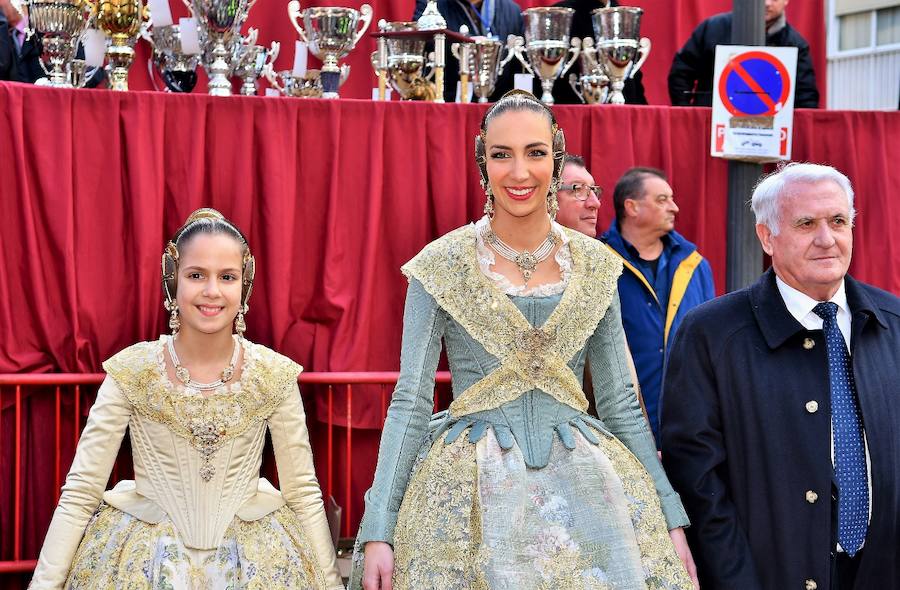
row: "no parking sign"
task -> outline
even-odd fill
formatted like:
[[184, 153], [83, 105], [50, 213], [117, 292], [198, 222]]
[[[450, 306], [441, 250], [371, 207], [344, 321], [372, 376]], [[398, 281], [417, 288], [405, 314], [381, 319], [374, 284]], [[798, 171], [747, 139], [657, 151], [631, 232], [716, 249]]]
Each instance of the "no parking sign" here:
[[711, 155], [725, 158], [758, 161], [789, 160], [791, 154], [794, 90], [794, 82], [798, 49], [793, 47], [717, 46], [716, 54], [712, 118]]

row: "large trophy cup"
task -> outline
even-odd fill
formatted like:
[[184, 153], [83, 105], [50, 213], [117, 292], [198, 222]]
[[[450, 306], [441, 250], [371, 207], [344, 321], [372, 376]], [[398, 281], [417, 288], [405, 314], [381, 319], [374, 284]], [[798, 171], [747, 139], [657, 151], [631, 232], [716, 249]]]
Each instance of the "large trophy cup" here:
[[[371, 62], [381, 81], [382, 75], [392, 89], [400, 95], [402, 100], [422, 100], [433, 101], [436, 96], [436, 89], [432, 80], [434, 73], [434, 62], [426, 60], [426, 37], [379, 37], [378, 42], [378, 49], [372, 53]], [[417, 22], [389, 22], [382, 20], [378, 22], [379, 32], [418, 31]], [[426, 67], [429, 71], [426, 76]]]
[[635, 7], [615, 7], [592, 10], [592, 20], [597, 42], [597, 50], [606, 73], [610, 80], [611, 88], [609, 102], [613, 104], [625, 104], [623, 89], [625, 79], [633, 76], [641, 67], [649, 55], [651, 44], [648, 38], [640, 36], [640, 22], [643, 10]]
[[187, 93], [192, 91], [197, 81], [196, 69], [199, 64], [200, 54], [186, 54], [182, 51], [180, 26], [176, 24], [161, 26], [154, 25], [144, 37], [149, 41], [153, 49], [152, 56], [148, 62], [148, 67], [151, 67], [150, 76], [155, 88], [156, 84], [152, 71], [151, 63], [156, 68], [166, 87], [170, 92]]
[[478, 97], [478, 103], [488, 103], [488, 97], [494, 92], [497, 80], [506, 64], [515, 57], [518, 44], [514, 37], [508, 40], [508, 46], [499, 41], [482, 37], [474, 37], [472, 43], [454, 43], [451, 47], [452, 53], [460, 62], [460, 73], [468, 76], [473, 85], [473, 94]]
[[310, 51], [324, 63], [321, 72], [321, 81], [323, 88], [323, 98], [339, 98], [338, 90], [340, 85], [341, 69], [337, 62], [349, 54], [371, 23], [372, 17], [372, 7], [364, 3], [359, 11], [350, 8], [336, 7], [313, 7], [302, 11], [298, 0], [291, 0], [288, 5], [288, 15], [302, 41], [308, 45]]
[[581, 72], [580, 76], [574, 73], [569, 74], [569, 84], [583, 103], [590, 104], [600, 104], [605, 103], [609, 95], [609, 78], [606, 74], [602, 64], [598, 62], [597, 49], [592, 38], [586, 38], [581, 41], [581, 51], [579, 57]]
[[97, 18], [98, 27], [110, 38], [106, 52], [109, 62], [109, 77], [110, 89], [118, 91], [128, 91], [128, 72], [134, 57], [134, 46], [143, 23], [143, 8], [141, 0], [100, 0]]
[[280, 50], [280, 42], [273, 41], [269, 49], [256, 44], [258, 36], [258, 29], [250, 28], [247, 35], [241, 38], [239, 43], [235, 43], [233, 51], [234, 75], [242, 80], [240, 94], [248, 96], [254, 96], [258, 93], [257, 80], [267, 64], [273, 64], [277, 58]]
[[32, 35], [37, 31], [43, 34], [43, 55], [40, 63], [48, 78], [46, 82], [38, 82], [49, 86], [70, 88], [81, 84], [84, 80], [77, 80], [81, 67], [74, 65], [77, 44], [96, 12], [96, 5], [90, 0], [27, 0], [29, 22], [27, 34]]
[[[570, 43], [570, 28], [574, 12], [572, 8], [548, 7], [546, 8], [531, 8], [523, 11], [525, 39], [524, 44], [518, 43], [516, 47], [516, 54], [526, 70], [540, 79], [543, 92], [541, 99], [545, 104], [553, 104], [552, 88], [555, 80], [569, 69], [578, 57], [580, 42]], [[565, 63], [565, 58], [568, 53], [573, 53], [569, 61]], [[527, 58], [523, 54], [527, 54]]]
[[232, 65], [229, 61], [232, 51], [232, 45], [255, 0], [192, 0], [193, 13], [197, 19], [201, 44], [204, 49], [203, 62], [209, 78], [208, 89], [210, 95], [219, 96], [228, 96], [232, 95], [230, 76], [233, 70]]

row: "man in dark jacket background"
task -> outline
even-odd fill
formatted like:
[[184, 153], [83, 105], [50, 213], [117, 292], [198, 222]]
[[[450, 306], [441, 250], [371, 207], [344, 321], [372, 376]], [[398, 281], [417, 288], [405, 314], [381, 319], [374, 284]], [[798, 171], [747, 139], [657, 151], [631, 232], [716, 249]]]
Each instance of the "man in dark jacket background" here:
[[672, 189], [661, 169], [637, 167], [626, 171], [614, 187], [613, 202], [616, 216], [609, 229], [601, 238], [622, 260], [625, 267], [618, 281], [622, 320], [652, 431], [659, 445], [659, 427], [658, 406], [664, 365], [669, 344], [682, 319], [688, 311], [715, 296], [711, 266], [699, 253], [696, 246], [674, 230], [675, 217], [678, 211]]
[[[669, 93], [672, 104], [676, 106], [711, 106], [716, 45], [731, 45], [732, 17], [731, 12], [714, 15], [700, 23], [686, 43], [675, 55], [668, 78]], [[819, 108], [819, 96], [808, 43], [786, 20], [785, 9], [789, 0], [766, 0], [766, 45], [777, 47], [798, 47], [798, 53], [795, 83], [795, 108]]]
[[760, 182], [752, 196], [757, 234], [773, 265], [755, 284], [702, 305], [688, 314], [676, 335], [668, 361], [661, 404], [662, 460], [674, 487], [680, 493], [692, 525], [687, 531], [703, 590], [757, 589], [860, 590], [900, 588], [900, 400], [900, 298], [847, 276], [852, 253], [854, 208], [852, 187], [848, 178], [829, 166], [792, 163]]

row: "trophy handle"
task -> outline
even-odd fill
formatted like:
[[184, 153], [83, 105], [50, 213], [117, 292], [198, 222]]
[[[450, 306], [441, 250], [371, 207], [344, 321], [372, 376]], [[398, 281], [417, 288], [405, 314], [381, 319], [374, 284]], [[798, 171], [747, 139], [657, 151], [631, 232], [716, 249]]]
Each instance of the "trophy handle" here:
[[285, 89], [280, 83], [271, 62], [264, 64], [262, 74], [267, 80], [271, 86], [279, 91], [283, 95], [285, 95]]
[[575, 73], [569, 73], [568, 80], [569, 84], [582, 103], [586, 103], [586, 101], [582, 94], [582, 90], [579, 78]]
[[534, 70], [523, 55], [524, 43], [524, 37], [513, 35], [509, 35], [507, 41], [507, 48], [521, 63], [527, 72], [533, 75], [537, 75]]
[[460, 61], [460, 65], [462, 65], [460, 55], [460, 43], [452, 43], [450, 47], [450, 51], [454, 58]]
[[350, 66], [346, 64], [342, 64], [340, 67], [340, 76], [338, 86], [342, 86], [348, 78], [350, 73]]
[[270, 48], [267, 52], [267, 63], [274, 65], [275, 60], [276, 60], [280, 53], [280, 43], [277, 41], [272, 41]]
[[371, 24], [373, 13], [372, 7], [369, 4], [365, 3], [360, 7], [360, 21], [364, 24], [357, 32], [354, 38], [353, 44], [354, 48], [359, 42], [361, 38]]
[[638, 61], [634, 62], [628, 77], [632, 79], [642, 66], [648, 57], [651, 49], [651, 43], [650, 39], [646, 37], [642, 37], [639, 42], [640, 57]]
[[291, 0], [288, 4], [288, 10], [289, 20], [296, 30], [301, 40], [309, 46], [309, 42], [303, 28], [302, 24], [298, 24], [302, 21], [304, 11], [300, 9], [300, 4], [298, 0]]
[[501, 59], [498, 65], [498, 76], [502, 73], [505, 66], [515, 57], [514, 53], [508, 44], [501, 48], [501, 56], [505, 50], [505, 56], [501, 57]]
[[250, 46], [255, 45], [258, 39], [258, 29], [252, 27], [249, 28], [246, 36], [244, 36], [242, 40], [244, 45]]
[[569, 60], [564, 66], [560, 74], [560, 75], [564, 75], [568, 71], [578, 58], [581, 50], [581, 39], [576, 37], [571, 39], [571, 46], [568, 52], [571, 52], [572, 56]]

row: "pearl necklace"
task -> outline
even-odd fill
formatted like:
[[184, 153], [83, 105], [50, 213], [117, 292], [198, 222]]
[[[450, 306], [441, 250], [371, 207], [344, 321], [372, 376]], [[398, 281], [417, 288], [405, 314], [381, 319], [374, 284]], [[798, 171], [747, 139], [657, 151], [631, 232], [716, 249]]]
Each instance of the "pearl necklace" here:
[[236, 365], [240, 351], [240, 345], [237, 337], [233, 336], [234, 347], [230, 362], [222, 371], [221, 378], [209, 383], [203, 383], [192, 380], [188, 369], [180, 364], [180, 360], [175, 350], [173, 336], [169, 336], [167, 340], [167, 348], [172, 362], [175, 368], [175, 375], [186, 387], [201, 391], [206, 391], [215, 389], [224, 385], [233, 378]]
[[552, 226], [545, 239], [532, 253], [527, 250], [517, 251], [500, 239], [492, 230], [489, 224], [485, 228], [482, 235], [484, 241], [491, 246], [499, 254], [504, 258], [516, 264], [522, 274], [526, 286], [539, 263], [548, 258], [559, 240], [553, 231]]

